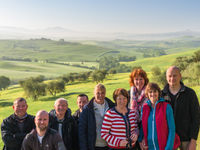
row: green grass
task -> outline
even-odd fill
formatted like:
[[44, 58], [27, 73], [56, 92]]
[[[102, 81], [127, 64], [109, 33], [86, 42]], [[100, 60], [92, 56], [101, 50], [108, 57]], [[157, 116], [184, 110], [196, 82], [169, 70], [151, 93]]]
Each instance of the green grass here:
[[140, 66], [146, 71], [151, 71], [151, 67], [152, 68], [155, 66], [157, 66], [161, 68], [166, 70], [169, 66], [171, 66], [177, 57], [184, 56], [192, 56], [195, 51], [197, 51], [197, 49], [194, 49], [189, 51], [177, 53], [168, 55], [160, 56], [161, 57], [156, 57], [146, 58], [131, 62], [124, 62], [121, 64], [125, 64], [131, 66]]
[[56, 64], [48, 63], [30, 62], [12, 61], [0, 61], [0, 75], [3, 75], [8, 77], [13, 81], [18, 81], [28, 77], [33, 76], [43, 75], [47, 78], [53, 78], [66, 74], [73, 72], [80, 72], [89, 71], [89, 69], [82, 68], [70, 66]]

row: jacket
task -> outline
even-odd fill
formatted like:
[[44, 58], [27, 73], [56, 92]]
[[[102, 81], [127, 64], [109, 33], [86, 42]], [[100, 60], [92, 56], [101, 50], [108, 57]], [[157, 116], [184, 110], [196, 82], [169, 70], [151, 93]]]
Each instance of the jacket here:
[[[181, 88], [177, 95], [176, 99], [174, 103], [173, 110], [174, 118], [175, 120], [176, 132], [179, 136], [181, 141], [190, 141], [191, 138], [197, 140], [199, 130], [200, 120], [200, 109], [198, 100], [196, 94], [193, 89], [186, 87], [181, 81]], [[162, 92], [162, 97], [170, 103], [171, 103], [171, 100], [169, 92], [169, 85], [167, 84], [164, 88]]]
[[[66, 150], [76, 150], [78, 147], [78, 143], [77, 139], [78, 139], [76, 131], [77, 128], [74, 120], [72, 116], [71, 117], [71, 112], [68, 108], [65, 114], [64, 119], [62, 123], [62, 138], [66, 148], [68, 149]], [[49, 127], [57, 131], [58, 131], [59, 122], [58, 121], [56, 115], [55, 109], [54, 109], [50, 111], [49, 116]]]
[[[94, 106], [93, 101], [94, 103], [94, 98], [92, 98], [90, 102], [86, 105], [85, 105], [83, 110], [80, 116], [79, 121], [79, 132], [78, 130], [79, 138], [79, 142], [80, 150], [95, 150], [96, 134], [96, 122], [94, 110]], [[109, 108], [112, 108], [114, 105], [114, 103], [110, 100], [107, 98], [104, 99], [107, 101]]]
[[60, 136], [55, 130], [48, 128], [42, 140], [42, 143], [39, 142], [36, 129], [33, 129], [29, 134], [28, 133], [24, 139], [22, 146], [22, 150], [66, 150], [63, 142]]
[[[165, 99], [160, 99], [156, 102], [155, 107], [155, 108], [152, 107], [151, 102], [149, 99], [143, 106], [142, 111], [142, 126], [140, 134], [139, 141], [140, 141], [144, 138], [149, 150], [154, 150], [158, 149], [163, 150], [172, 150], [173, 148], [175, 136], [175, 125], [173, 115], [173, 111], [171, 107], [168, 103], [163, 100]], [[179, 142], [178, 145], [179, 147]]]
[[13, 114], [8, 117], [9, 118], [4, 119], [1, 125], [1, 133], [4, 144], [4, 146], [3, 150], [19, 150], [21, 149], [21, 145], [23, 141], [23, 140], [27, 133], [31, 132], [32, 129], [35, 128], [34, 120], [34, 116], [28, 115], [27, 113], [27, 116], [24, 121], [24, 130], [25, 131], [21, 132], [18, 126], [18, 122], [15, 114]]

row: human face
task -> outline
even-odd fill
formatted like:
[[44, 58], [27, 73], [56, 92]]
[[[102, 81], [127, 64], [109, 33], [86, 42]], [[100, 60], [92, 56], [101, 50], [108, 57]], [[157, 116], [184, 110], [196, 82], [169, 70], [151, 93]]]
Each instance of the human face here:
[[81, 96], [80, 98], [80, 95], [77, 99], [77, 104], [81, 112], [85, 104], [87, 104], [88, 100], [86, 96]]
[[37, 114], [35, 118], [35, 124], [37, 129], [41, 131], [44, 131], [48, 128], [49, 116], [47, 112], [42, 112], [38, 114]]
[[106, 92], [105, 89], [95, 88], [94, 93], [95, 98], [95, 102], [99, 104], [103, 104], [104, 102]]
[[167, 81], [170, 87], [175, 87], [180, 85], [181, 77], [181, 75], [178, 69], [175, 69], [171, 68], [167, 70], [167, 74], [166, 75]]
[[141, 91], [144, 86], [145, 82], [144, 78], [140, 76], [136, 76], [135, 78], [134, 76], [134, 84], [138, 91]]
[[128, 102], [127, 97], [123, 96], [124, 95], [119, 95], [118, 97], [117, 95], [116, 102], [117, 106], [121, 108], [125, 108], [126, 107]]
[[57, 115], [61, 115], [61, 116], [65, 115], [66, 112], [68, 108], [68, 105], [66, 101], [64, 100], [58, 100], [54, 106], [55, 110]]
[[150, 90], [148, 93], [148, 97], [153, 104], [156, 104], [154, 103], [158, 100], [159, 96], [159, 92], [156, 90]]
[[21, 117], [25, 116], [25, 115], [27, 111], [28, 106], [25, 101], [17, 101], [19, 102], [15, 102], [13, 106], [13, 108], [15, 115], [19, 116], [17, 117]]

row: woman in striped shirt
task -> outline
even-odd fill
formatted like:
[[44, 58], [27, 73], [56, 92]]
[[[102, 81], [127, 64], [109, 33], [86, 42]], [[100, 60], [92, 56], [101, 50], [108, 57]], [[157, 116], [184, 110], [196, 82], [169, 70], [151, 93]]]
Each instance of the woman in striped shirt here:
[[134, 110], [130, 110], [127, 106], [127, 105], [129, 101], [129, 95], [127, 91], [124, 89], [120, 88], [115, 90], [113, 94], [113, 98], [116, 104], [116, 106], [109, 110], [107, 112], [104, 117], [104, 120], [102, 126], [101, 133], [101, 137], [107, 142], [109, 147], [114, 150], [115, 149], [119, 149], [123, 150], [128, 149], [133, 149], [134, 145], [137, 140], [139, 132], [138, 129], [138, 123], [137, 125], [138, 119], [138, 113]]

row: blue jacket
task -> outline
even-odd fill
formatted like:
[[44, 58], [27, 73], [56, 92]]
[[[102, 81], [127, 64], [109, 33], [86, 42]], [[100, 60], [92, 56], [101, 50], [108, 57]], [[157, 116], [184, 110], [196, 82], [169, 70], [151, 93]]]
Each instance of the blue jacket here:
[[[162, 98], [158, 100], [155, 105], [155, 108], [152, 107], [150, 99], [146, 102], [150, 108], [150, 111], [148, 119], [148, 131], [147, 135], [148, 149], [151, 150], [159, 150], [159, 146], [158, 142], [157, 131], [156, 121], [155, 117], [156, 113], [156, 107], [158, 103], [166, 101]], [[167, 142], [165, 148], [165, 150], [172, 150], [173, 148], [175, 136], [175, 125], [174, 120], [172, 106], [171, 108], [170, 104], [167, 104], [166, 112], [166, 116], [168, 129], [168, 135]], [[141, 142], [143, 138], [144, 133], [143, 132], [143, 128], [141, 128], [140, 133], [139, 139], [137, 139]], [[143, 108], [142, 110], [142, 116], [143, 114]], [[162, 119], [161, 117], [160, 119]], [[161, 126], [160, 128], [162, 128]]]
[[[95, 150], [96, 134], [96, 123], [94, 111], [94, 106], [93, 101], [94, 103], [94, 98], [92, 98], [92, 99], [84, 108], [80, 116], [79, 121], [79, 132], [78, 130], [79, 138], [79, 142], [80, 150]], [[114, 103], [110, 100], [107, 98], [105, 98], [109, 106], [109, 108], [112, 108], [114, 105]]]

